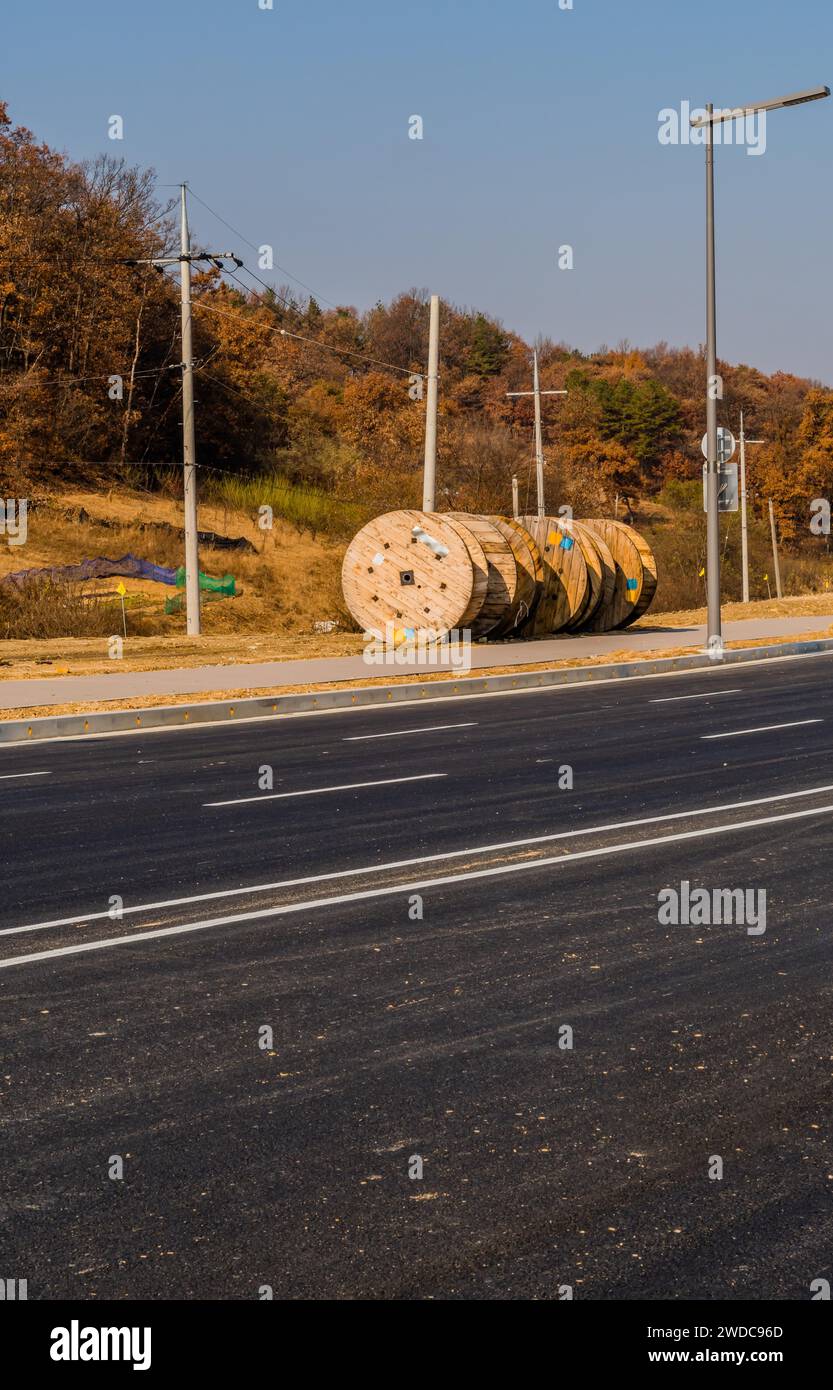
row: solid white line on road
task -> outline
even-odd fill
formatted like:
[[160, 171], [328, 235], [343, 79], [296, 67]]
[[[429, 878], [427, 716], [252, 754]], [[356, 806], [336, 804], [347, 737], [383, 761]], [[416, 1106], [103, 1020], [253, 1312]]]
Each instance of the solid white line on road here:
[[477, 727], [477, 722], [465, 722], [467, 723], [450, 724], [434, 726], [427, 726], [423, 728], [399, 730], [378, 734], [345, 737], [341, 741], [363, 741], [378, 739], [420, 734], [429, 732], [462, 728]]
[[654, 699], [648, 702], [653, 704], [676, 702], [687, 700], [712, 698], [716, 696], [727, 695], [738, 693], [743, 693], [739, 687], [734, 689], [726, 689], [674, 697], [665, 697], [661, 699]]
[[447, 777], [447, 773], [434, 773], [349, 784], [278, 793], [207, 803], [203, 803], [203, 807], [224, 807], [278, 799], [285, 799], [340, 791], [437, 779]]
[[0, 969], [165, 937], [189, 934], [207, 929], [270, 919], [306, 911], [396, 895], [404, 895], [444, 886], [454, 886], [470, 881], [503, 876], [543, 868], [562, 868], [577, 861], [604, 857], [625, 852], [695, 839], [722, 836], [734, 831], [793, 821], [833, 812], [833, 804], [820, 807], [726, 825], [710, 827], [585, 851], [566, 852], [562, 855], [466, 872], [445, 877], [392, 885], [247, 912], [52, 949], [20, 956], [0, 961]]
[[[122, 907], [121, 917], [171, 907], [177, 907], [281, 889], [308, 885], [468, 857], [477, 854], [517, 850], [538, 844], [550, 843], [604, 833], [716, 814], [833, 792], [833, 784], [721, 805], [575, 829], [383, 863], [242, 887]], [[111, 911], [106, 910], [0, 930], [0, 937], [81, 924], [111, 917]]]
[[18, 778], [37, 777], [51, 775], [51, 771], [37, 771], [12, 774], [4, 774], [0, 775], [0, 780], [10, 780]]
[[822, 718], [815, 718], [786, 723], [728, 732], [701, 736], [701, 741], [708, 741], [764, 732], [774, 731], [824, 722]]

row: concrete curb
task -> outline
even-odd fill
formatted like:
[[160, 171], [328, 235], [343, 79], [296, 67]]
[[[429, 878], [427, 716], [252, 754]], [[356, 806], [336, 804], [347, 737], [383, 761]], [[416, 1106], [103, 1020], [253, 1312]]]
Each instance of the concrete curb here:
[[206, 701], [187, 704], [39, 717], [27, 720], [0, 721], [0, 744], [28, 743], [43, 740], [224, 722], [242, 722], [294, 714], [378, 706], [546, 688], [702, 669], [715, 669], [746, 662], [803, 656], [833, 651], [833, 638], [726, 651], [719, 662], [705, 653], [611, 664], [482, 677], [465, 677], [455, 680], [322, 691], [293, 695], [251, 697], [236, 701]]

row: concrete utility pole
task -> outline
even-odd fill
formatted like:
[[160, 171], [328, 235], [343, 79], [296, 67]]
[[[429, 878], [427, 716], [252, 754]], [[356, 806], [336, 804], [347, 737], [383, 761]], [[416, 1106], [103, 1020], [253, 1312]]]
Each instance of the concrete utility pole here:
[[180, 255], [146, 258], [126, 258], [119, 263], [130, 266], [149, 265], [162, 272], [168, 267], [178, 266], [180, 270], [181, 292], [181, 326], [184, 490], [187, 635], [200, 635], [198, 528], [194, 406], [191, 287], [191, 265], [193, 261], [204, 261], [222, 272], [224, 260], [232, 261], [237, 269], [243, 266], [243, 261], [232, 252], [205, 252], [191, 253], [186, 200], [187, 184], [181, 184]]
[[194, 411], [190, 239], [187, 215], [186, 186], [183, 182], [181, 189], [180, 249], [182, 372], [182, 402], [185, 538], [185, 562], [187, 635], [199, 635], [201, 630], [200, 610], [196, 454]]
[[507, 392], [507, 397], [516, 398], [533, 396], [535, 408], [535, 445], [537, 512], [538, 517], [546, 516], [544, 493], [544, 459], [542, 433], [541, 396], [567, 395], [567, 390], [549, 390], [542, 392], [540, 388], [538, 354], [536, 349], [533, 355], [533, 392]]
[[536, 350], [533, 355], [535, 436], [536, 485], [538, 516], [545, 516], [544, 503], [544, 461], [542, 431], [541, 402], [538, 355]]
[[428, 377], [427, 388], [423, 500], [423, 512], [435, 512], [438, 395], [439, 345], [439, 296], [432, 294], [430, 304]]
[[752, 444], [760, 444], [766, 442], [762, 440], [747, 440], [745, 435], [743, 411], [740, 416], [740, 492], [741, 514], [742, 570], [742, 599], [744, 603], [750, 603], [748, 544], [747, 498], [746, 463], [745, 447], [747, 443]]
[[768, 499], [768, 504], [771, 532], [774, 569], [776, 584], [776, 593], [779, 600], [782, 598], [782, 590], [776, 526], [773, 503], [772, 499]]

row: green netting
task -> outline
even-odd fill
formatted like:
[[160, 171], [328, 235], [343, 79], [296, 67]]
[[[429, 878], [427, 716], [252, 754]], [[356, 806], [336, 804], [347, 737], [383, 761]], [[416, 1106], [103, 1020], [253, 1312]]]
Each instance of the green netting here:
[[[235, 580], [233, 575], [227, 574], [220, 579], [213, 578], [199, 571], [199, 590], [221, 593], [225, 596], [235, 596]], [[178, 588], [185, 588], [185, 566], [177, 568], [175, 581]]]
[[[184, 595], [177, 595], [166, 600], [164, 606], [164, 614], [174, 614], [186, 611], [186, 603]], [[207, 603], [223, 600], [231, 595], [223, 591], [207, 591], [201, 595], [201, 606]]]

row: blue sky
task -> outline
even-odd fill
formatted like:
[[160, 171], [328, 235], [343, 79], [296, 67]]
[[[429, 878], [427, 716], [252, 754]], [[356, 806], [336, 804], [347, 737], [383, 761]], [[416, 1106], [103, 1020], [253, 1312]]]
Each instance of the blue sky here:
[[[264, 12], [255, 0], [40, 0], [4, 6], [0, 90], [14, 119], [79, 160], [105, 150], [156, 170], [163, 184], [183, 180], [256, 244], [274, 244], [276, 259], [325, 301], [366, 307], [411, 286], [426, 287], [461, 305], [481, 307], [530, 340], [541, 333], [588, 350], [621, 341], [696, 345], [704, 339], [704, 150], [658, 144], [658, 113], [685, 100], [728, 106], [833, 82], [833, 4], [828, 0], [576, 0], [570, 12], [553, 0], [419, 0], [277, 0]], [[770, 116], [765, 156], [754, 158], [743, 148], [718, 149], [719, 352], [726, 359], [811, 376], [833, 385], [833, 99]], [[236, 240], [196, 204], [192, 222], [200, 240], [220, 250]], [[124, 141], [106, 138], [111, 114], [124, 118]], [[558, 247], [574, 247], [575, 269], [558, 270]], [[423, 117], [424, 139], [407, 138], [411, 115]]]

